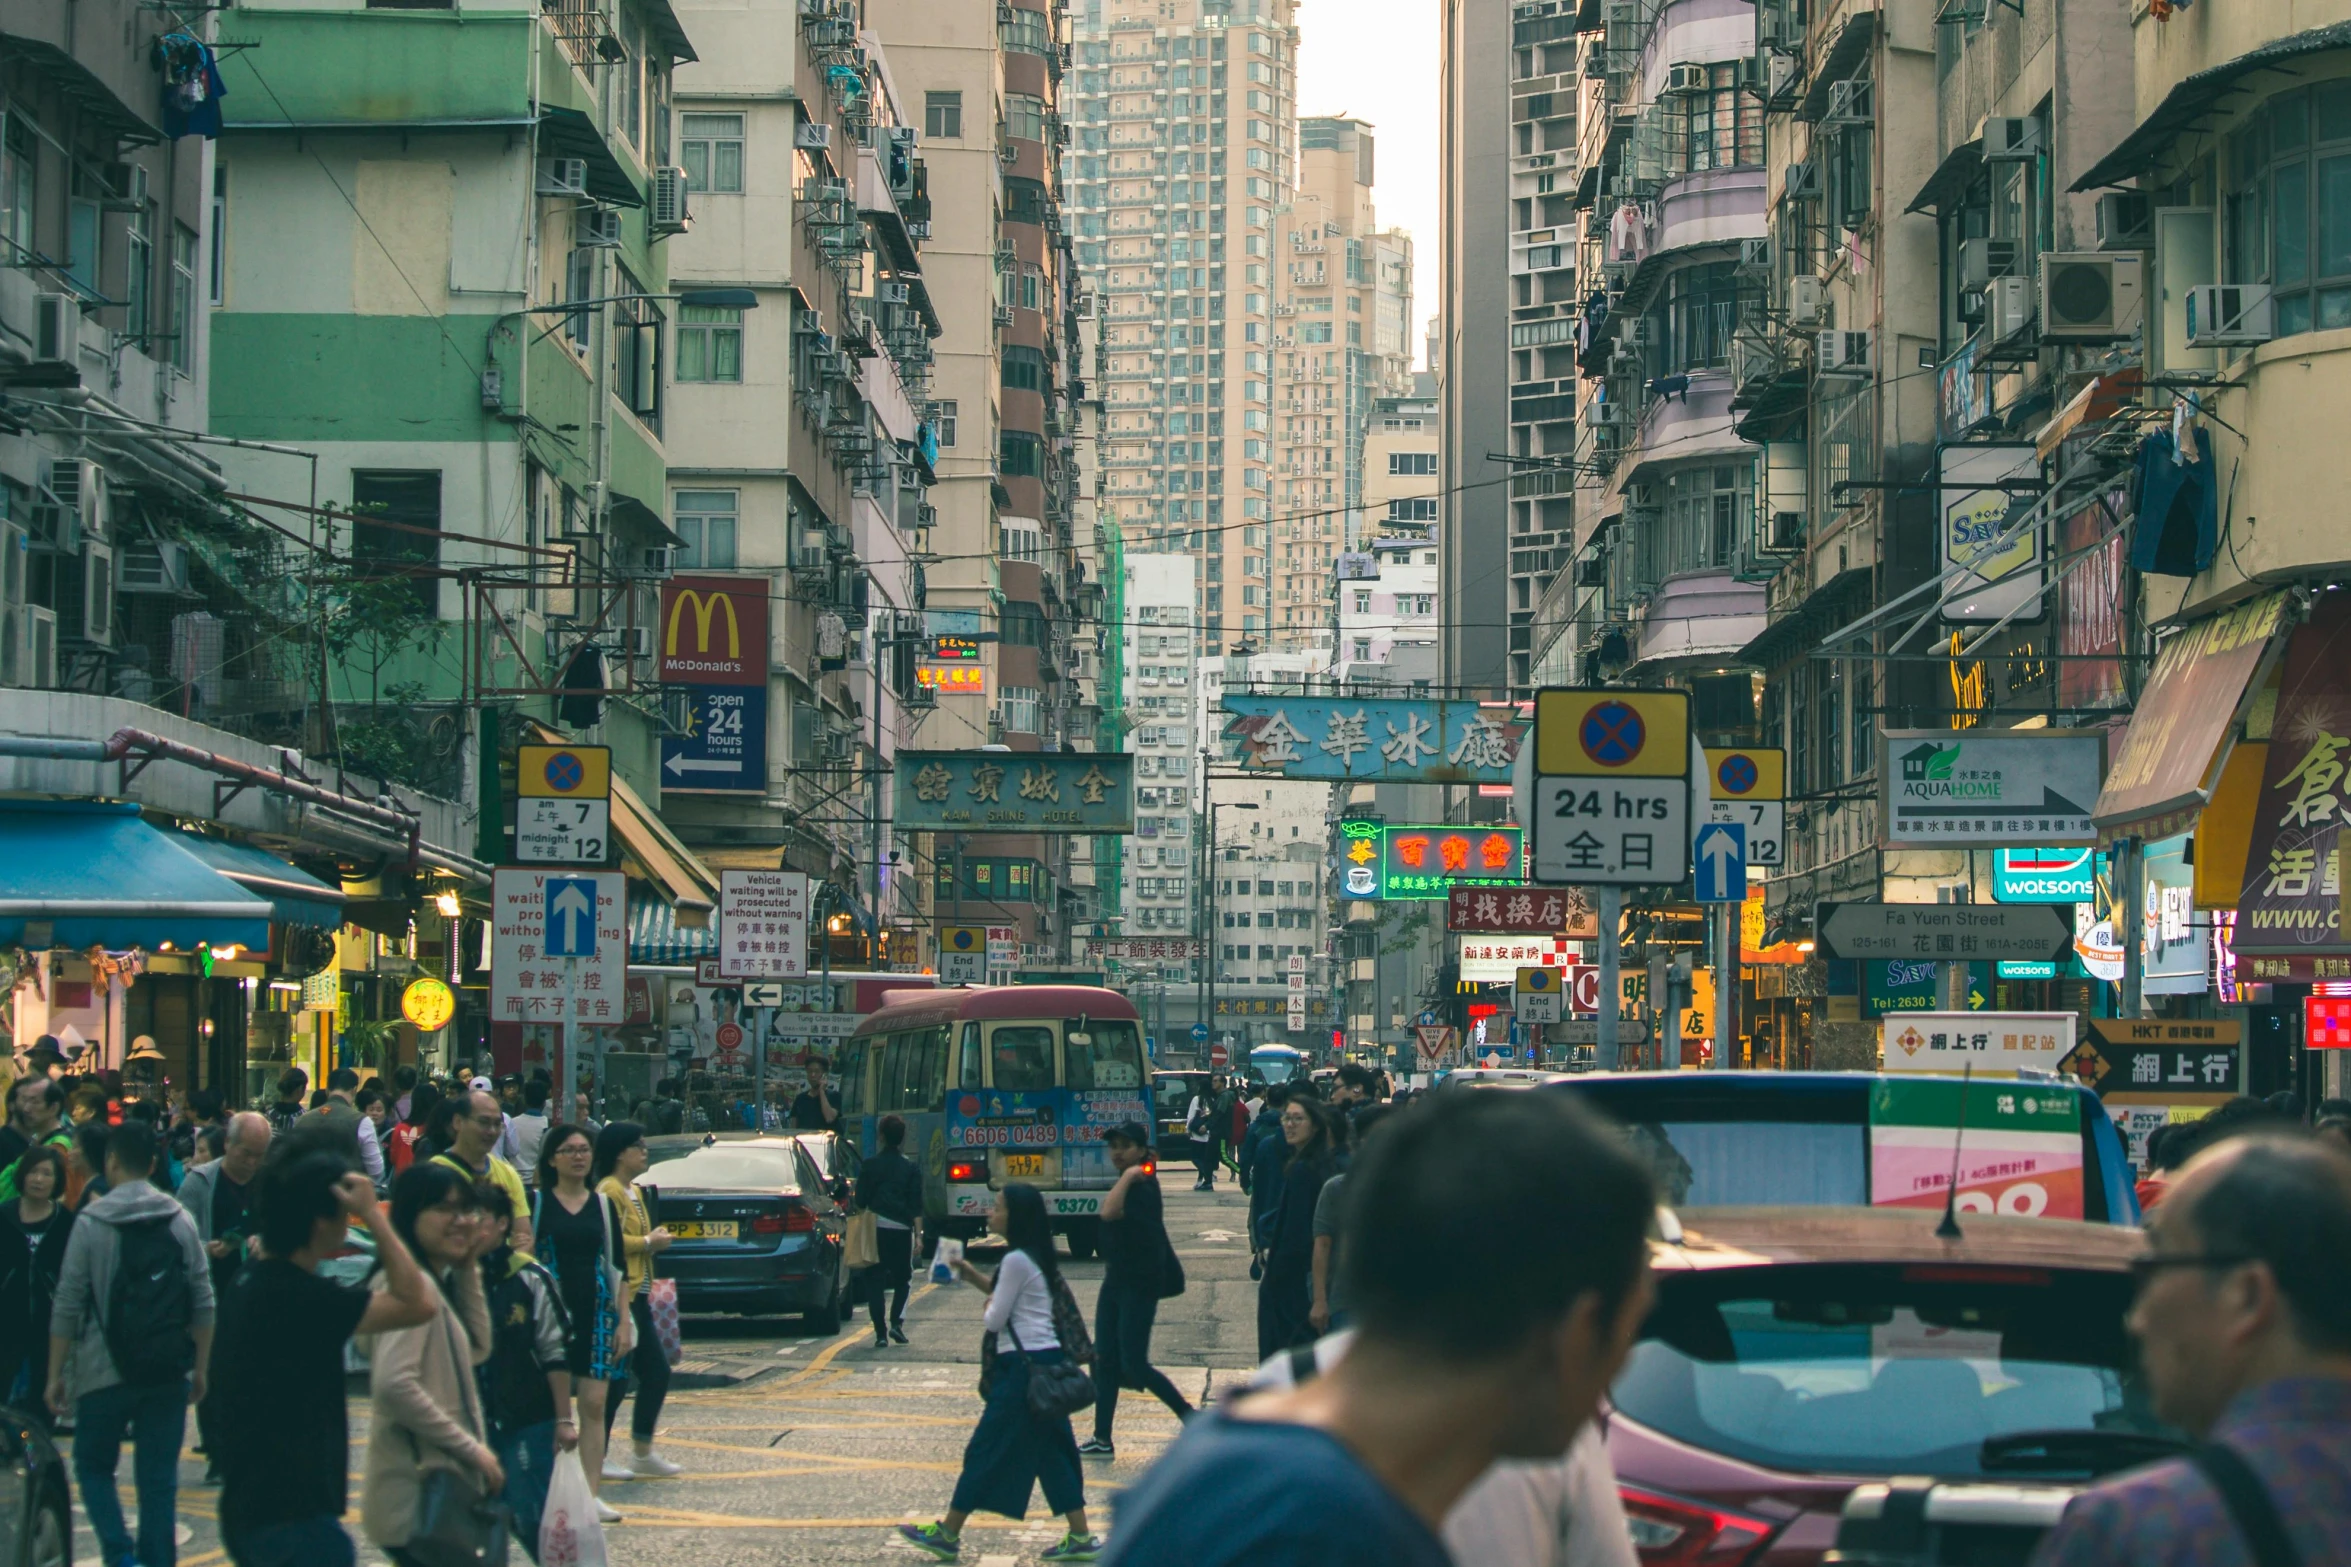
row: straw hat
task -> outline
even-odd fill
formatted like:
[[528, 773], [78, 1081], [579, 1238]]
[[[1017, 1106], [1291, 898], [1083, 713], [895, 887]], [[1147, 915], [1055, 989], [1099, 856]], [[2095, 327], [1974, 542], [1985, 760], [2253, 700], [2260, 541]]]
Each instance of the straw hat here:
[[141, 1034], [134, 1039], [125, 1061], [162, 1061], [166, 1059], [152, 1035]]

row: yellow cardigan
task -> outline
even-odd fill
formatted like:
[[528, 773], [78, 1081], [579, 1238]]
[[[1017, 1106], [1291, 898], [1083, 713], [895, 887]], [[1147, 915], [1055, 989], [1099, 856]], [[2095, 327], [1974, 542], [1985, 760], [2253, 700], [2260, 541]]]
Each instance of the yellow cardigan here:
[[653, 1228], [639, 1189], [609, 1174], [598, 1186], [598, 1191], [612, 1199], [621, 1215], [623, 1249], [625, 1261], [625, 1288], [620, 1308], [624, 1313], [630, 1308], [636, 1295], [653, 1277], [653, 1255], [646, 1240]]

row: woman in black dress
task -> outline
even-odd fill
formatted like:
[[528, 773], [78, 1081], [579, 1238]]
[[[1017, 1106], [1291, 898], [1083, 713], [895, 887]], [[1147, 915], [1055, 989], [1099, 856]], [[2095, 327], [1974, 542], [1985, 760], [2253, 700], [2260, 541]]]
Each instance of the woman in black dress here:
[[1281, 1113], [1280, 1130], [1287, 1147], [1279, 1204], [1273, 1218], [1260, 1287], [1258, 1318], [1261, 1360], [1312, 1340], [1311, 1305], [1312, 1218], [1323, 1185], [1338, 1168], [1335, 1114], [1305, 1094], [1293, 1096]]
[[46, 1381], [50, 1311], [74, 1215], [63, 1202], [67, 1176], [63, 1155], [56, 1146], [44, 1144], [27, 1150], [17, 1168], [18, 1196], [0, 1206], [0, 1402], [10, 1403], [45, 1426], [48, 1414], [40, 1395]]
[[[580, 1457], [591, 1487], [599, 1492], [605, 1475], [605, 1411], [613, 1383], [623, 1377], [631, 1346], [629, 1320], [623, 1309], [622, 1221], [610, 1198], [591, 1187], [594, 1142], [585, 1128], [567, 1124], [551, 1127], [542, 1142], [537, 1172], [540, 1187], [532, 1216], [535, 1258], [555, 1276], [571, 1322], [567, 1360], [578, 1410]], [[621, 1516], [598, 1496], [597, 1507], [601, 1520], [614, 1523]]]

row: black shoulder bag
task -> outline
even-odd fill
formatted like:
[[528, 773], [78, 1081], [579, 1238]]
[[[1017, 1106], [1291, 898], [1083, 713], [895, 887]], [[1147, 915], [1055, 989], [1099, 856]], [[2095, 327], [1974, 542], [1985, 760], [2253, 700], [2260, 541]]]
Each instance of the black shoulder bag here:
[[2190, 1455], [2192, 1462], [2219, 1494], [2248, 1545], [2256, 1567], [2303, 1567], [2303, 1556], [2291, 1540], [2270, 1491], [2238, 1451], [2219, 1442], [2201, 1446]]

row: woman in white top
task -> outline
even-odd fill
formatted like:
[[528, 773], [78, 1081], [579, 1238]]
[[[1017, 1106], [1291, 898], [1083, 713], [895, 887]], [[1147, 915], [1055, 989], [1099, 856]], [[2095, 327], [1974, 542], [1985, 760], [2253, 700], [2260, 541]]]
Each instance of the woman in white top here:
[[1079, 1455], [1067, 1414], [1039, 1418], [1028, 1407], [1029, 1364], [1053, 1364], [1064, 1357], [1053, 1315], [1055, 1291], [1062, 1290], [1052, 1230], [1040, 1192], [1025, 1183], [1010, 1183], [999, 1191], [988, 1226], [1009, 1248], [993, 1277], [961, 1259], [954, 1266], [963, 1279], [989, 1296], [982, 1322], [1001, 1345], [991, 1373], [983, 1378], [984, 1413], [968, 1442], [949, 1510], [938, 1524], [898, 1526], [902, 1537], [939, 1560], [958, 1560], [961, 1528], [971, 1512], [985, 1510], [1016, 1519], [1023, 1518], [1034, 1488], [1041, 1483], [1050, 1510], [1067, 1518], [1068, 1534], [1040, 1555], [1043, 1562], [1091, 1562], [1102, 1548], [1088, 1530]]

